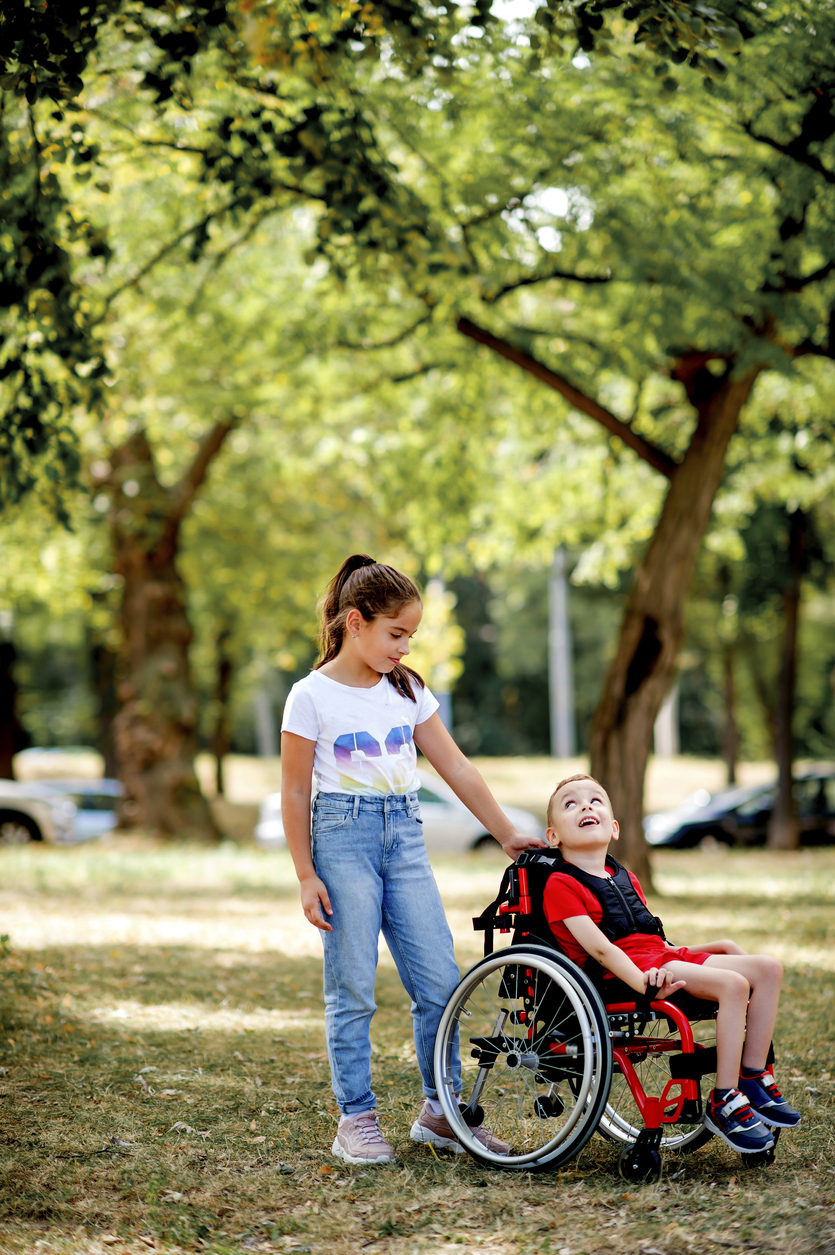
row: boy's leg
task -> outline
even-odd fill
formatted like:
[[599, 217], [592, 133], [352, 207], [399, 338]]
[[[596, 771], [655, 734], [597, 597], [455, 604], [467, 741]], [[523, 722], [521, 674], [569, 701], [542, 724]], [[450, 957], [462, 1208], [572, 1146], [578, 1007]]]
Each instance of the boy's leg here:
[[777, 1129], [789, 1129], [797, 1127], [801, 1119], [800, 1113], [790, 1106], [781, 1093], [767, 1064], [768, 1052], [772, 1040], [783, 973], [782, 965], [770, 956], [758, 955], [714, 955], [705, 963], [739, 972], [748, 980], [751, 988], [747, 1019], [747, 1027], [738, 1087], [748, 1100], [756, 1115], [764, 1124]]
[[674, 959], [664, 965], [676, 978], [685, 981], [685, 991], [696, 997], [717, 1002], [716, 1033], [717, 1063], [716, 1084], [707, 1101], [704, 1116], [705, 1126], [741, 1154], [752, 1154], [768, 1150], [775, 1144], [773, 1137], [740, 1091], [740, 1066], [750, 988], [748, 980], [741, 972], [713, 964], [714, 958], [739, 959], [744, 956], [712, 956], [702, 966]]
[[741, 1061], [744, 1067], [762, 1070], [765, 1066], [774, 1031], [783, 973], [782, 965], [776, 960], [766, 955], [710, 955], [703, 967], [719, 968], [740, 973], [747, 981], [750, 988], [750, 999], [747, 1014], [747, 1026]]
[[703, 966], [675, 959], [663, 965], [679, 979], [685, 981], [685, 991], [695, 997], [718, 1002], [719, 1006], [716, 1021], [717, 1071], [716, 1084], [723, 1089], [735, 1089], [738, 1084], [750, 987], [746, 978], [739, 972], [712, 965], [715, 958], [733, 958], [738, 961], [742, 956], [711, 956]]

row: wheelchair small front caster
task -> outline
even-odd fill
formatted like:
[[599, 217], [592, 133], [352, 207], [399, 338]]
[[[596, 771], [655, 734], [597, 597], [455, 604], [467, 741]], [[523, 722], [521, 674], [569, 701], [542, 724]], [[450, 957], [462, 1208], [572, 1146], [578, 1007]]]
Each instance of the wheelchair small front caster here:
[[770, 1167], [774, 1162], [780, 1134], [780, 1129], [773, 1129], [774, 1145], [767, 1150], [744, 1155], [742, 1157], [743, 1165], [748, 1168]]
[[478, 1104], [474, 1109], [467, 1104], [459, 1103], [459, 1109], [463, 1119], [469, 1128], [479, 1127], [483, 1124], [485, 1116], [483, 1108]]
[[635, 1142], [624, 1147], [618, 1159], [618, 1173], [622, 1180], [634, 1184], [648, 1184], [660, 1180], [662, 1173], [662, 1159], [658, 1149], [662, 1135], [659, 1129], [644, 1129], [639, 1134]]
[[553, 1118], [561, 1114], [564, 1109], [564, 1105], [560, 1098], [556, 1096], [543, 1096], [536, 1099], [534, 1105], [534, 1114], [541, 1119]]

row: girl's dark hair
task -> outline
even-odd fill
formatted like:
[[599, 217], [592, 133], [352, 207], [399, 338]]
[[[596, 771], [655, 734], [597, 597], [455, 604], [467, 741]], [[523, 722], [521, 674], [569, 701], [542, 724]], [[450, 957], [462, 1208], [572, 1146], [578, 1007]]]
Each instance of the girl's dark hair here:
[[[343, 644], [347, 613], [356, 608], [368, 623], [379, 617], [394, 617], [409, 603], [421, 600], [419, 589], [409, 578], [388, 565], [375, 562], [370, 556], [361, 554], [348, 557], [329, 584], [327, 593], [320, 607], [321, 615], [320, 646], [322, 656], [315, 669], [337, 657]], [[423, 688], [425, 683], [418, 673], [401, 663], [388, 673], [388, 679], [403, 696], [416, 701], [411, 681]]]

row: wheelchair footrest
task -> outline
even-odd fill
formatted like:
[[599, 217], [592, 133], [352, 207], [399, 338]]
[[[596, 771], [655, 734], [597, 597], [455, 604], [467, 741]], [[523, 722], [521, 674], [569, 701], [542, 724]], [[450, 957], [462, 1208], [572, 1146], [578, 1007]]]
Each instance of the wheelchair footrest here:
[[669, 1055], [670, 1076], [677, 1079], [699, 1079], [705, 1075], [715, 1073], [717, 1068], [717, 1055], [715, 1047], [705, 1047], [691, 1052]]

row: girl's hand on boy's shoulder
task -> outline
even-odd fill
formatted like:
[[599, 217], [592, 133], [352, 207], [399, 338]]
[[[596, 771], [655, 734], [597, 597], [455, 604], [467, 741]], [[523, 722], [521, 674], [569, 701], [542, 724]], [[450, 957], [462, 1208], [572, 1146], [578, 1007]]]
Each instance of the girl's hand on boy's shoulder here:
[[332, 925], [326, 921], [325, 915], [330, 916], [333, 912], [327, 889], [323, 882], [319, 878], [314, 876], [301, 882], [301, 902], [305, 917], [311, 924], [323, 931], [333, 931]]
[[500, 842], [507, 856], [514, 860], [526, 850], [531, 849], [549, 848], [546, 842], [539, 838], [526, 835], [515, 831], [512, 835]]

